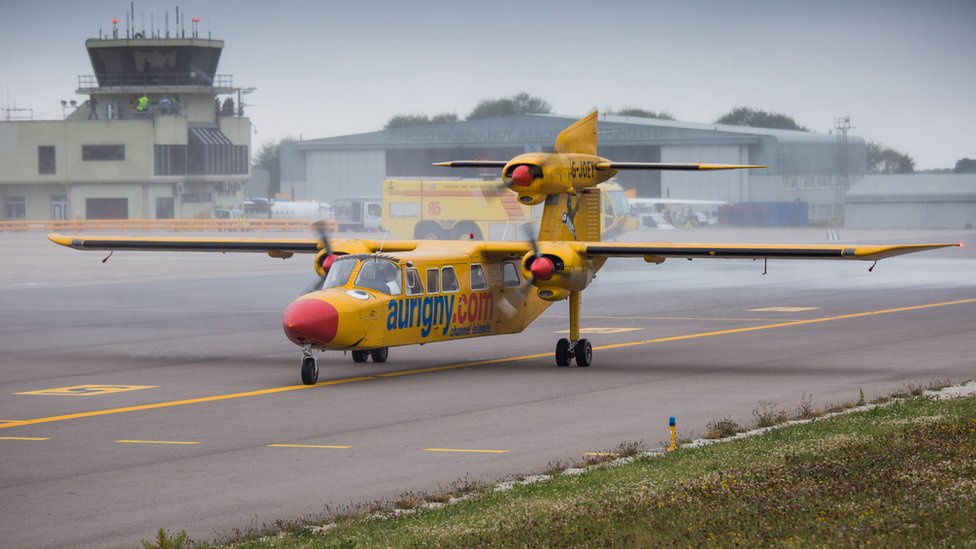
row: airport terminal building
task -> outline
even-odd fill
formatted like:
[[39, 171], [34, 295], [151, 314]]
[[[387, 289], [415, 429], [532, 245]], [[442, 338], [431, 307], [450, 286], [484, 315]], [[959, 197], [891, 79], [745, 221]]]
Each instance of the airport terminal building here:
[[243, 187], [250, 177], [250, 145], [251, 125], [239, 105], [242, 89], [234, 87], [231, 76], [216, 73], [224, 41], [187, 36], [145, 36], [137, 32], [132, 38], [115, 36], [87, 40], [86, 45], [95, 75], [78, 76], [78, 93], [88, 100], [65, 102], [63, 120], [0, 120], [0, 220], [91, 219], [164, 219], [209, 217], [215, 208], [238, 208], [243, 200]]
[[[829, 220], [843, 216], [843, 194], [865, 174], [866, 144], [862, 138], [794, 131], [601, 115], [599, 122], [599, 155], [617, 161], [698, 162], [756, 164], [768, 165], [768, 169], [699, 173], [677, 172], [622, 172], [615, 178], [625, 188], [635, 188], [637, 196], [746, 202], [807, 202], [810, 220]], [[281, 152], [281, 192], [303, 199], [326, 201], [349, 196], [380, 195], [382, 181], [389, 177], [498, 177], [497, 169], [483, 174], [475, 170], [451, 170], [430, 165], [436, 161], [477, 159], [506, 160], [520, 153], [552, 150], [557, 134], [580, 117], [567, 115], [527, 114], [521, 115], [412, 127], [363, 134], [299, 141], [283, 145]]]

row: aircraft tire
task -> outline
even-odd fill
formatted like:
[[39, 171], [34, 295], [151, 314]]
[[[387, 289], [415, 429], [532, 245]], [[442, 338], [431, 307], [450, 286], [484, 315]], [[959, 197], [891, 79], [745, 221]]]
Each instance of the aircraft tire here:
[[565, 338], [562, 338], [557, 341], [555, 353], [556, 366], [563, 367], [569, 366], [571, 358], [570, 351], [571, 346], [569, 340]]
[[352, 355], [353, 361], [357, 363], [363, 363], [367, 361], [370, 355], [370, 351], [360, 350], [353, 350]]
[[314, 385], [317, 381], [319, 371], [315, 357], [304, 357], [302, 363], [301, 376], [304, 385]]
[[377, 349], [370, 351], [370, 355], [374, 363], [386, 363], [388, 356], [388, 347], [382, 347]]
[[580, 339], [577, 343], [575, 349], [575, 359], [578, 367], [588, 367], [592, 362], [592, 346], [587, 339]]

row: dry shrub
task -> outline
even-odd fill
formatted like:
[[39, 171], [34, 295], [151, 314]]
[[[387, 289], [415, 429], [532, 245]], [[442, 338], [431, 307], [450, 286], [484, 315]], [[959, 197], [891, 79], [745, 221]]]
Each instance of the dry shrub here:
[[732, 436], [739, 432], [742, 428], [730, 417], [726, 417], [726, 418], [710, 422], [706, 426], [706, 433], [703, 438], [710, 439], [718, 439]]

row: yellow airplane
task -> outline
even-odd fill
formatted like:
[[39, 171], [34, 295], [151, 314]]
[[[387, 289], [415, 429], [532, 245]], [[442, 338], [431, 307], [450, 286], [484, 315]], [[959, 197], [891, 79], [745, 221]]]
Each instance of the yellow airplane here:
[[594, 186], [625, 169], [677, 170], [707, 170], [761, 168], [765, 166], [706, 164], [618, 163], [597, 156], [597, 115], [595, 111], [564, 130], [557, 139], [554, 153], [526, 153], [508, 161], [455, 161], [436, 164], [449, 167], [500, 167], [505, 185], [517, 193], [520, 203], [545, 203], [537, 240], [529, 236], [525, 242], [499, 241], [449, 241], [341, 239], [330, 240], [320, 226], [318, 239], [115, 237], [50, 235], [52, 242], [81, 250], [263, 252], [274, 258], [288, 258], [297, 253], [315, 254], [314, 269], [320, 278], [313, 288], [288, 306], [283, 313], [283, 329], [287, 337], [302, 349], [301, 379], [306, 384], [315, 384], [319, 370], [314, 350], [351, 351], [354, 362], [386, 362], [390, 347], [521, 332], [554, 302], [568, 299], [570, 337], [557, 340], [554, 356], [557, 365], [586, 367], [592, 363], [592, 344], [580, 336], [580, 296], [609, 257], [637, 257], [657, 265], [670, 258], [827, 259], [876, 261], [887, 257], [960, 244], [863, 245], [697, 244], [658, 242], [628, 243], [601, 243], [600, 193]]

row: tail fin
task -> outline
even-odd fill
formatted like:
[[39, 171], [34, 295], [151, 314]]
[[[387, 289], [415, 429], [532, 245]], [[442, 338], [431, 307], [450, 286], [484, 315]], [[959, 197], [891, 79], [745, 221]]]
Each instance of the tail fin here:
[[577, 153], [595, 155], [597, 154], [597, 111], [594, 111], [589, 114], [564, 130], [558, 136], [555, 145], [555, 152], [560, 153]]
[[[551, 195], [547, 197], [540, 226], [539, 239], [557, 241], [601, 241], [601, 193], [599, 187], [593, 187], [578, 195], [566, 194]], [[564, 130], [558, 135], [555, 145], [555, 152], [597, 155], [597, 111], [593, 111]]]
[[595, 242], [601, 240], [601, 192], [598, 187], [594, 187], [579, 195], [567, 194], [548, 195], [544, 208], [539, 230], [539, 240], [554, 241], [584, 241]]

